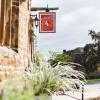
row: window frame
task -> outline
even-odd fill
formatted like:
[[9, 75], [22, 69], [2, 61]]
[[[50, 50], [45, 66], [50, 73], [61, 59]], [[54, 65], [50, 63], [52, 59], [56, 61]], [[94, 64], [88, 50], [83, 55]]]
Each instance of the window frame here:
[[[1, 4], [0, 7], [0, 16], [1, 14], [0, 19], [0, 45], [5, 46], [6, 46], [17, 52], [18, 52], [18, 36], [19, 22], [19, 11], [20, 0], [1, 0], [0, 3]], [[18, 20], [17, 18], [18, 21], [15, 22], [17, 22], [17, 26], [13, 26], [16, 24], [13, 25], [13, 19], [14, 21], [13, 14], [17, 14], [15, 15], [18, 16]], [[12, 28], [15, 27], [17, 31], [18, 32], [14, 33], [16, 31]], [[17, 7], [14, 9], [19, 9], [15, 11], [14, 10], [13, 12], [14, 7]], [[12, 38], [15, 37], [14, 39]], [[16, 44], [13, 44], [14, 43]]]

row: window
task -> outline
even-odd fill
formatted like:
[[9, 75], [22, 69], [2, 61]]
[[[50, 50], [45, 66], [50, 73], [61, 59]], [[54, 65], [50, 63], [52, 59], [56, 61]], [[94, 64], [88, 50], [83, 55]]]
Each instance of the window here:
[[11, 48], [16, 51], [17, 51], [18, 47], [18, 33], [19, 19], [19, 0], [1, 0], [0, 3], [0, 44], [6, 46], [10, 47]]

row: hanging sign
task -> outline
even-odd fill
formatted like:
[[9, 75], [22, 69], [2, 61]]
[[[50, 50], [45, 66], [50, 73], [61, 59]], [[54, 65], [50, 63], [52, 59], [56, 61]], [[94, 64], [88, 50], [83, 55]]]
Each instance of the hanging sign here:
[[40, 14], [39, 12], [39, 17], [40, 21], [39, 30], [40, 33], [55, 33], [56, 31], [56, 13], [54, 12], [41, 12]]

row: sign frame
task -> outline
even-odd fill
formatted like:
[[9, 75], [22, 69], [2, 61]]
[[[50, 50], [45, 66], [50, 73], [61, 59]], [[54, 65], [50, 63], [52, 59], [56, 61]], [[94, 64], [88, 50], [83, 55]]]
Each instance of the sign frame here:
[[[39, 24], [39, 33], [56, 33], [56, 12], [39, 12], [39, 21], [40, 19]], [[52, 23], [51, 21], [52, 27], [53, 29], [48, 31], [48, 30], [45, 29], [45, 30], [42, 29], [42, 25], [43, 27], [42, 22], [44, 19], [43, 20], [41, 16], [45, 16], [45, 15], [49, 17], [51, 16], [52, 18]], [[50, 20], [49, 19], [49, 21], [50, 21]], [[43, 22], [43, 24], [44, 24], [44, 23]]]

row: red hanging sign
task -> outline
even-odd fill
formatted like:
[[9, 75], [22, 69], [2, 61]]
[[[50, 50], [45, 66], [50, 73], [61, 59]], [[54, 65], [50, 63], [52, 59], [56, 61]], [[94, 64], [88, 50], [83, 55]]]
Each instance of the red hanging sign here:
[[41, 12], [40, 14], [39, 12], [39, 17], [40, 21], [39, 30], [40, 33], [55, 33], [56, 31], [56, 13], [54, 12]]

